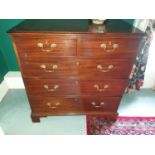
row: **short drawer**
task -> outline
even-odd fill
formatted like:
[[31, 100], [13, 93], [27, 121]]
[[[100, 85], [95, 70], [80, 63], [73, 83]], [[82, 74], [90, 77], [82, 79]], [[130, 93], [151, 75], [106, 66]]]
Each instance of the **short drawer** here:
[[123, 94], [127, 84], [128, 80], [124, 79], [112, 79], [110, 80], [94, 80], [80, 81], [80, 86], [79, 86], [81, 94], [82, 95], [94, 96], [98, 96], [99, 98], [103, 96], [122, 96], [122, 94]]
[[81, 56], [98, 57], [106, 57], [123, 58], [130, 58], [136, 55], [137, 50], [139, 47], [140, 40], [138, 39], [103, 39], [101, 40], [81, 40], [80, 43], [80, 47], [79, 51]]
[[29, 94], [37, 95], [52, 96], [68, 96], [77, 95], [81, 94], [79, 84], [80, 83], [76, 80], [70, 80], [48, 79], [24, 79], [24, 82], [26, 86], [27, 90]]
[[118, 107], [120, 103], [121, 99], [120, 97], [107, 97], [93, 98], [89, 97], [91, 98], [83, 98], [83, 107], [84, 111], [92, 111], [97, 112], [95, 111], [110, 112], [117, 112]]
[[77, 44], [75, 39], [65, 39], [67, 40], [59, 39], [59, 40], [52, 38], [22, 38], [18, 39], [18, 37], [15, 41], [18, 51], [19, 49], [19, 54], [22, 58], [22, 56], [29, 57], [36, 57], [40, 56], [41, 57], [66, 56], [75, 56], [76, 54], [76, 52]]
[[80, 99], [72, 98], [64, 98], [58, 97], [60, 98], [54, 97], [37, 96], [30, 96], [29, 98], [31, 107], [32, 107], [33, 112], [47, 112], [52, 113], [67, 112], [72, 113], [70, 112], [75, 112], [83, 109], [82, 108], [82, 107]]
[[24, 80], [28, 93], [32, 95], [32, 94], [35, 95], [54, 96], [100, 96], [98, 97], [105, 96], [121, 96], [124, 92], [124, 90], [127, 84], [128, 80], [121, 79], [103, 80], [64, 80], [52, 79], [54, 80], [48, 79], [24, 79]]
[[59, 60], [51, 60], [51, 62], [22, 62], [21, 65], [24, 77], [35, 77], [52, 78], [64, 78], [73, 77], [77, 75], [78, 75], [76, 62], [75, 61]]
[[132, 59], [128, 60], [110, 59], [86, 59], [88, 60], [83, 60], [79, 61], [79, 65], [78, 66], [80, 77], [81, 79], [85, 78], [90, 79], [107, 79], [124, 78], [128, 78], [131, 71], [131, 70], [133, 63], [134, 60]]

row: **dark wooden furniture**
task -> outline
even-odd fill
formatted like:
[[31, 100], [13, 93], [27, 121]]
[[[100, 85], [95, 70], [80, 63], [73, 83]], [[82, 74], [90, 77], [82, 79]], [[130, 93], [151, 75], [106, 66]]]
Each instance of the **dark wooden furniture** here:
[[[117, 110], [123, 94], [128, 82], [128, 78], [141, 41], [146, 35], [139, 30], [121, 20], [108, 20], [105, 27], [101, 25], [93, 25], [90, 20], [26, 20], [8, 32], [11, 35], [14, 47], [23, 78], [27, 94], [32, 111], [32, 121], [37, 123], [40, 119], [40, 117], [55, 115], [69, 115], [92, 114], [99, 114], [106, 115], [115, 120], [117, 116]], [[104, 34], [98, 32], [105, 30]]]

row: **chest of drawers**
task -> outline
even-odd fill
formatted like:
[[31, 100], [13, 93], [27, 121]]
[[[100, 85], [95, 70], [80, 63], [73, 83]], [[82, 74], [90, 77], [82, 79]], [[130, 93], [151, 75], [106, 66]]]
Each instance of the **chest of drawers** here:
[[33, 122], [39, 122], [41, 117], [56, 115], [76, 115], [99, 114], [106, 115], [115, 120], [117, 116], [117, 110], [123, 94], [128, 82], [128, 78], [141, 41], [145, 35], [141, 32], [121, 20], [108, 21], [104, 33], [90, 32], [92, 31], [88, 28], [93, 26], [89, 20], [25, 20], [24, 22], [15, 27], [9, 32], [12, 38], [13, 43], [25, 86], [32, 113], [31, 117]]

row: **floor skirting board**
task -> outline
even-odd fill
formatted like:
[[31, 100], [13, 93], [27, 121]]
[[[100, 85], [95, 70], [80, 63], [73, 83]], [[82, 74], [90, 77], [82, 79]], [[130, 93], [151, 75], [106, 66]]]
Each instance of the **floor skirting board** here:
[[24, 85], [21, 75], [22, 74], [18, 71], [14, 72], [15, 71], [11, 71], [9, 72], [5, 75], [4, 79], [0, 84], [0, 103], [1, 101], [6, 94], [9, 89], [23, 89], [25, 88]]
[[9, 89], [5, 80], [3, 80], [0, 84], [0, 103], [1, 101], [6, 94], [8, 90]]
[[5, 76], [4, 79], [6, 82], [10, 90], [11, 89], [24, 89], [25, 88], [24, 85], [21, 74], [19, 71], [14, 72], [12, 71], [8, 72]]

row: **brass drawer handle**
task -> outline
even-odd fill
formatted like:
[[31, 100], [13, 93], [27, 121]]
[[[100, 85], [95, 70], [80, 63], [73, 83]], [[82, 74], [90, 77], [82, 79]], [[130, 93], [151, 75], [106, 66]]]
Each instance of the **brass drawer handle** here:
[[98, 104], [97, 103], [93, 101], [92, 103], [91, 101], [91, 105], [96, 108], [100, 108], [104, 106], [105, 103], [103, 101]]
[[57, 68], [58, 70], [58, 65], [52, 65], [52, 69], [47, 69], [47, 66], [43, 64], [39, 66], [41, 67], [39, 68], [41, 68], [46, 72], [54, 72]]
[[101, 45], [99, 46], [107, 52], [111, 52], [118, 48], [119, 46], [119, 44], [114, 43], [113, 45], [110, 41], [108, 44], [110, 47], [111, 48], [107, 48], [107, 44], [103, 43], [99, 44]]
[[[45, 45], [44, 44], [40, 42], [41, 43], [37, 43], [37, 47], [41, 48], [43, 51], [48, 52], [52, 51], [53, 49], [57, 47], [57, 44], [55, 43], [50, 44], [50, 46], [49, 47], [45, 47]], [[48, 44], [46, 41], [45, 44]]]
[[103, 89], [102, 89], [98, 86], [100, 85], [95, 84], [94, 87], [95, 89], [96, 87], [97, 91], [102, 92], [109, 88], [109, 85], [106, 84], [106, 86], [105, 84]]
[[109, 72], [111, 69], [112, 71], [112, 69], [114, 66], [110, 64], [107, 69], [103, 69], [105, 68], [103, 66], [99, 64], [98, 66], [97, 64], [97, 69], [101, 71], [102, 72]]
[[101, 43], [100, 46], [102, 48], [106, 49], [106, 44], [105, 43]]
[[57, 44], [55, 43], [53, 43], [49, 46], [52, 48], [56, 48], [57, 46]]
[[76, 63], [77, 67], [79, 64], [78, 60]]
[[50, 90], [48, 85], [46, 85], [43, 86], [46, 90], [54, 92], [55, 91], [59, 88], [59, 85], [55, 84], [57, 85], [53, 85], [55, 86], [51, 89]]
[[57, 102], [53, 104], [54, 103], [48, 102], [46, 104], [49, 108], [54, 109], [58, 108], [57, 107], [61, 105], [60, 102]]

